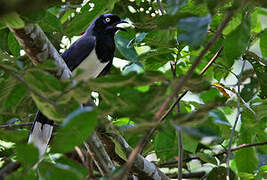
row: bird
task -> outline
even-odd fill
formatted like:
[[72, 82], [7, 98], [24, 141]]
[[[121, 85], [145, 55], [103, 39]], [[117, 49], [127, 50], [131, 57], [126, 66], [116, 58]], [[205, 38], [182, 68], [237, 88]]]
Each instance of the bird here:
[[[75, 77], [75, 80], [86, 80], [92, 78], [97, 78], [98, 76], [105, 75], [109, 72], [111, 68], [114, 55], [115, 47], [114, 37], [116, 32], [120, 30], [125, 31], [127, 30], [117, 25], [123, 23], [127, 23], [127, 21], [123, 20], [117, 15], [109, 13], [101, 15], [95, 19], [81, 37], [77, 40], [64, 52], [61, 55], [68, 67], [75, 75], [75, 73], [79, 74]], [[54, 121], [47, 118], [42, 112], [38, 111], [35, 116], [30, 135], [29, 136], [28, 143], [33, 143], [33, 145], [39, 149], [39, 155], [40, 157], [45, 154], [48, 145], [51, 138], [53, 129]], [[82, 70], [82, 73], [77, 73], [78, 70]]]

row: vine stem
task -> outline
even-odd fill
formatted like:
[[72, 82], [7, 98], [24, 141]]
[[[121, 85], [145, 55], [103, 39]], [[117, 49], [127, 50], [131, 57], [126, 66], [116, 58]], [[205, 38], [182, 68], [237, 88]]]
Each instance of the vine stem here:
[[233, 127], [231, 131], [229, 142], [229, 146], [228, 147], [226, 161], [227, 173], [226, 180], [230, 180], [230, 169], [229, 165], [231, 154], [231, 149], [234, 133], [236, 127], [239, 119], [240, 117], [240, 106], [241, 102], [240, 93], [240, 88], [242, 73], [243, 73], [246, 61], [247, 60], [244, 60], [242, 66], [240, 73], [238, 76], [237, 80], [238, 80], [237, 86], [238, 90], [237, 92], [238, 96], [237, 95], [238, 100], [237, 105], [237, 113], [235, 121]]

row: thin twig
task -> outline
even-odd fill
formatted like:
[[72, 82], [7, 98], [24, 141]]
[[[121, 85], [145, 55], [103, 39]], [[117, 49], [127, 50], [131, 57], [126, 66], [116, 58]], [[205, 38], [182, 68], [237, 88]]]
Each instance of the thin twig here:
[[182, 88], [186, 82], [193, 74], [195, 69], [201, 61], [204, 56], [208, 51], [215, 43], [221, 34], [223, 30], [227, 25], [231, 19], [234, 14], [234, 12], [233, 10], [228, 12], [226, 17], [223, 22], [222, 22], [218, 28], [218, 29], [213, 37], [214, 38], [211, 38], [205, 47], [201, 52], [194, 62], [189, 70], [186, 75], [182, 77], [179, 81], [179, 82], [174, 85], [174, 90], [172, 93], [165, 101], [161, 106], [157, 112], [154, 117], [154, 119], [160, 119], [160, 118], [172, 100], [176, 95]]
[[157, 0], [157, 3], [160, 11], [163, 16], [165, 14], [162, 4], [161, 5], [161, 0]]
[[[244, 148], [254, 147], [267, 145], [267, 141], [263, 142], [248, 144], [242, 144], [231, 149], [231, 152], [237, 151]], [[179, 162], [176, 160], [172, 161], [171, 161], [158, 164], [157, 166], [161, 168], [162, 167], [168, 167], [174, 165], [175, 165]], [[198, 160], [201, 158], [197, 157], [191, 157], [193, 158], [188, 158], [184, 159], [184, 162], [188, 162], [192, 160]], [[222, 156], [220, 155], [227, 154], [227, 151], [223, 151], [213, 155], [215, 157]]]
[[53, 101], [45, 97], [40, 94], [34, 89], [28, 85], [28, 83], [24, 81], [25, 80], [13, 72], [6, 68], [2, 66], [0, 66], [0, 70], [1, 69], [10, 75], [14, 78], [19, 81], [29, 90], [38, 97], [46, 102], [48, 102], [50, 104], [56, 109], [63, 114], [65, 114], [66, 115], [65, 111], [60, 107]]
[[230, 170], [229, 163], [230, 159], [232, 142], [234, 134], [235, 129], [237, 124], [240, 117], [240, 106], [241, 102], [240, 98], [240, 86], [242, 74], [245, 66], [246, 60], [244, 60], [243, 63], [240, 73], [238, 77], [238, 91], [237, 93], [239, 96], [237, 96], [238, 100], [237, 109], [237, 113], [235, 121], [233, 127], [231, 131], [229, 142], [229, 146], [228, 148], [226, 162], [227, 174], [226, 179], [229, 180], [230, 180]]
[[183, 151], [182, 136], [182, 132], [180, 129], [178, 132], [178, 156], [179, 154], [178, 159], [179, 157], [178, 162], [178, 180], [182, 180], [183, 176], [182, 172], [183, 160]]
[[[175, 107], [180, 101], [187, 93], [189, 91], [185, 91], [178, 97], [177, 97], [175, 101], [170, 107], [163, 115], [160, 119], [159, 122], [160, 122], [159, 124], [168, 116], [170, 112], [172, 112]], [[206, 71], [220, 55], [223, 49], [223, 47], [221, 47], [212, 58], [204, 68], [202, 69], [201, 74], [202, 76]], [[146, 145], [149, 141], [153, 135], [156, 130], [158, 126], [157, 126], [153, 128], [146, 134], [146, 137], [144, 141], [141, 149], [140, 151], [141, 155]]]
[[8, 128], [19, 127], [32, 126], [33, 123], [31, 122], [26, 122], [26, 123], [12, 124], [8, 124], [0, 125], [0, 128]]
[[[15, 128], [28, 126], [32, 126], [33, 122], [24, 122], [26, 123], [12, 124], [6, 124], [0, 125], [0, 128]], [[54, 123], [53, 125], [54, 127], [58, 127], [61, 125]]]
[[207, 70], [214, 62], [220, 55], [223, 49], [223, 47], [219, 48], [219, 49], [208, 63], [202, 70], [200, 73], [202, 76]]

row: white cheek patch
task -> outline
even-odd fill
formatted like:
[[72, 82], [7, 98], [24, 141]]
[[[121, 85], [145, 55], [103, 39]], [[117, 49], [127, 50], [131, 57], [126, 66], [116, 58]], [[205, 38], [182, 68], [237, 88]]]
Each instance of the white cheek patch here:
[[89, 55], [89, 56], [82, 61], [74, 71], [74, 74], [77, 73], [77, 70], [80, 69], [84, 71], [75, 78], [77, 80], [87, 80], [91, 78], [96, 78], [102, 71], [106, 66], [108, 63], [109, 62], [101, 63], [97, 56], [95, 52], [95, 48]]

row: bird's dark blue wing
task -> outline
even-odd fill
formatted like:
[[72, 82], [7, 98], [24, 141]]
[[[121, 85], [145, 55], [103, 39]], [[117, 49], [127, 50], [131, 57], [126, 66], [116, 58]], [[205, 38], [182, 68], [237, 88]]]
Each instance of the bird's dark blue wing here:
[[95, 36], [87, 36], [84, 35], [80, 38], [74, 43], [63, 53], [61, 55], [64, 60], [71, 71], [73, 71], [87, 56], [91, 53], [95, 46]]

